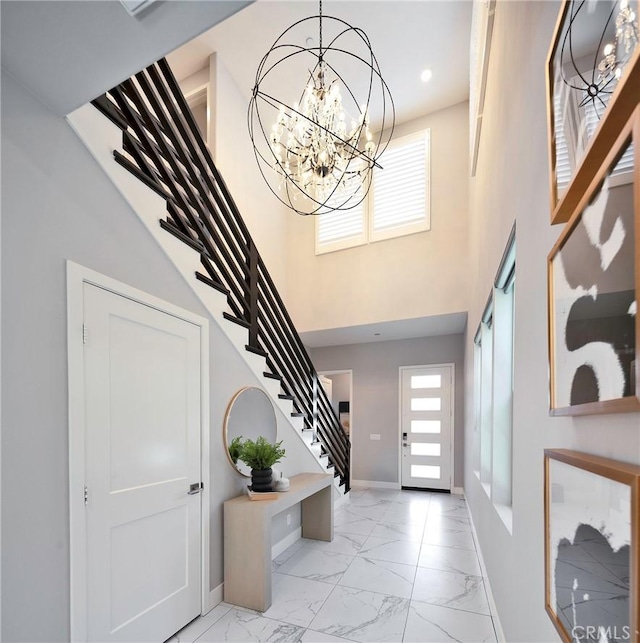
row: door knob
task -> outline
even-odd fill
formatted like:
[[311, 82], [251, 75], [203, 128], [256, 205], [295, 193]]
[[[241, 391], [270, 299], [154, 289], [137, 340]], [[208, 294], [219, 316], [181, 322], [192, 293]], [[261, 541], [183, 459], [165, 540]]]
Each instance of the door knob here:
[[188, 492], [186, 493], [189, 495], [193, 495], [197, 494], [201, 492], [203, 488], [203, 483], [201, 482], [199, 483], [195, 483], [191, 484]]

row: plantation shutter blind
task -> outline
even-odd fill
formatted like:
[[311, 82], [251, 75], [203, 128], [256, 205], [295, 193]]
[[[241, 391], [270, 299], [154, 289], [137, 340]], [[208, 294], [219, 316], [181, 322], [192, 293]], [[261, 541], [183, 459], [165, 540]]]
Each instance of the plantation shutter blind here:
[[375, 241], [416, 231], [428, 230], [430, 226], [429, 211], [429, 129], [417, 135], [405, 137], [391, 143], [380, 159], [381, 167], [374, 170], [372, 214], [370, 218], [371, 238]]
[[562, 107], [560, 94], [556, 94], [554, 98], [554, 129], [556, 148], [556, 153], [555, 170], [557, 187], [559, 191], [565, 189], [571, 181], [573, 170], [569, 155], [569, 150], [567, 141], [564, 130], [564, 120], [562, 116]]
[[[586, 127], [589, 140], [591, 140], [599, 123], [601, 116], [608, 105], [611, 95], [607, 93], [603, 93], [599, 96], [604, 104], [597, 109], [592, 101], [588, 101], [585, 106], [585, 113]], [[633, 147], [631, 144], [623, 154], [616, 165], [615, 170], [611, 175], [615, 176], [633, 171], [634, 165], [634, 156]], [[630, 182], [633, 180], [630, 176]]]
[[[364, 208], [366, 199], [359, 204], [350, 209], [335, 211], [316, 216], [316, 253], [320, 254], [366, 243], [365, 216]], [[336, 196], [328, 201], [329, 206], [334, 201], [340, 203], [340, 196]], [[358, 193], [354, 199], [358, 201]]]

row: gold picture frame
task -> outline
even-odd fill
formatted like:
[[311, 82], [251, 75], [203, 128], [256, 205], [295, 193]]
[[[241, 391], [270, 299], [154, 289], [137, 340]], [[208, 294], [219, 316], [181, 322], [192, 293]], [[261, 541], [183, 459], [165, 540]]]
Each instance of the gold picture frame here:
[[[593, 69], [590, 77], [579, 71], [579, 67], [567, 73], [576, 75], [572, 78], [566, 78], [564, 67], [566, 36], [569, 29], [579, 31], [582, 26], [576, 18], [576, 13], [581, 10], [586, 14], [583, 0], [563, 0], [546, 63], [548, 146], [550, 174], [551, 224], [566, 223], [571, 216], [616, 139], [617, 133], [630, 116], [640, 101], [640, 45], [631, 51], [619, 79], [600, 82], [606, 89], [601, 95], [604, 100], [593, 98], [593, 105], [597, 105], [601, 112], [599, 121], [585, 113], [588, 106], [589, 81], [594, 86], [595, 75], [599, 65], [597, 60], [603, 56], [597, 53], [591, 61]], [[596, 33], [593, 37], [593, 46], [597, 48], [606, 46]], [[637, 24], [639, 9], [639, 0], [628, 0], [635, 11]], [[565, 89], [570, 99], [562, 103], [558, 88]], [[556, 132], [556, 124], [573, 123], [561, 132]], [[591, 5], [608, 10], [605, 2]], [[587, 25], [584, 31], [594, 30], [593, 25]], [[558, 81], [557, 74], [563, 75], [564, 82]], [[582, 117], [575, 117], [578, 112], [583, 113]], [[584, 34], [577, 35], [584, 40]], [[560, 193], [561, 186], [565, 191]]]
[[640, 316], [637, 311], [640, 291], [640, 105], [625, 125], [579, 202], [548, 257], [548, 306], [551, 415], [576, 415], [640, 411]]
[[547, 449], [544, 453], [545, 599], [545, 608], [562, 639], [567, 643], [580, 640], [640, 641], [640, 466], [565, 449]]

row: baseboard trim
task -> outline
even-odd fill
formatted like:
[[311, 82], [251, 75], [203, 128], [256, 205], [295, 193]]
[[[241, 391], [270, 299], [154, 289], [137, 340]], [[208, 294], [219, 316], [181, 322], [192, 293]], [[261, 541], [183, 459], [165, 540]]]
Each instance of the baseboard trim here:
[[208, 599], [208, 604], [204, 608], [202, 614], [203, 616], [223, 601], [224, 595], [224, 583], [222, 583], [209, 592]]
[[297, 529], [275, 544], [272, 547], [271, 555], [273, 560], [284, 551], [293, 544], [302, 538], [302, 527], [298, 527]]
[[471, 512], [467, 505], [467, 512], [469, 516], [470, 523], [476, 545], [476, 549], [483, 577], [491, 614], [498, 643], [506, 643], [506, 639], [504, 633], [500, 620], [496, 604], [493, 595], [485, 563], [481, 552], [480, 544]]
[[464, 488], [462, 487], [452, 487], [451, 492], [453, 494], [464, 495]]
[[351, 483], [351, 487], [379, 488], [382, 489], [391, 489], [400, 490], [400, 482], [383, 482], [379, 481], [357, 480], [352, 479]]

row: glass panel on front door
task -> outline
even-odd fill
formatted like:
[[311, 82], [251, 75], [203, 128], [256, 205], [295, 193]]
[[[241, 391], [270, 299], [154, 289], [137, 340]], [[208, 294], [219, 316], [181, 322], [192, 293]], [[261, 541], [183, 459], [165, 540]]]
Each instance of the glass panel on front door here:
[[451, 490], [451, 446], [453, 383], [453, 367], [450, 365], [440, 366], [406, 367], [401, 369], [401, 487]]

